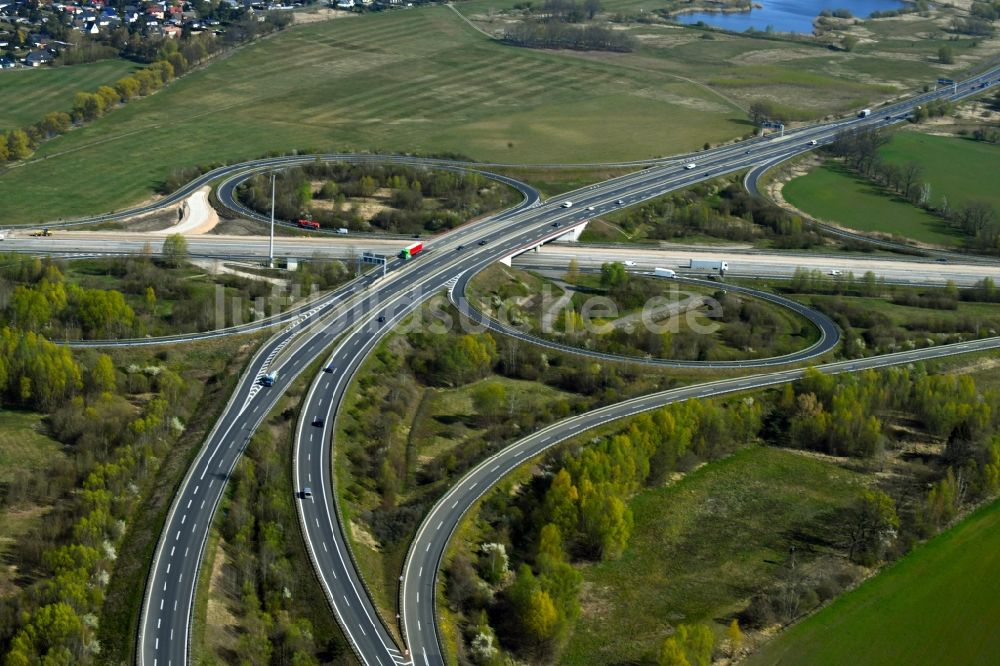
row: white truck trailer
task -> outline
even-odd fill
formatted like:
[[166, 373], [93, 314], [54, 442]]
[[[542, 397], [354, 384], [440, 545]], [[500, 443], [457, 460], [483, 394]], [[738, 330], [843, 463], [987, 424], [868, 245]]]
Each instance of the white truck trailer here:
[[688, 268], [695, 270], [706, 270], [717, 271], [720, 275], [724, 275], [727, 270], [728, 272], [728, 263], [724, 260], [706, 260], [690, 259], [689, 262]]
[[654, 276], [658, 277], [671, 278], [675, 278], [677, 274], [674, 270], [666, 268], [655, 267], [654, 270]]

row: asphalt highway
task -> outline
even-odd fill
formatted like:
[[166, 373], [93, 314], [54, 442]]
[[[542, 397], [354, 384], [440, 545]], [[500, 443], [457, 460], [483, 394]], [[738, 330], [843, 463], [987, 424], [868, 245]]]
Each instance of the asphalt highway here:
[[[556, 203], [526, 202], [526, 206], [464, 227], [428, 243], [424, 254], [385, 278], [372, 278], [366, 293], [357, 292], [324, 302], [259, 350], [177, 494], [161, 536], [147, 586], [139, 633], [138, 659], [141, 664], [181, 664], [187, 661], [191, 607], [208, 530], [226, 480], [250, 435], [291, 380], [337, 340], [326, 371], [316, 378], [303, 405], [294, 458], [296, 486], [314, 483], [312, 497], [298, 502], [305, 539], [332, 607], [364, 664], [406, 662], [409, 656], [391, 641], [358, 577], [331, 504], [334, 497], [329, 472], [332, 421], [351, 376], [385, 330], [433, 294], [452, 285], [459, 276], [552, 239], [597, 214], [644, 201], [714, 176], [803, 152], [812, 138], [827, 140], [845, 127], [876, 125], [884, 122], [880, 116], [800, 129], [779, 141], [760, 141], [701, 153], [694, 169], [667, 162], [563, 196], [574, 204], [565, 208]], [[483, 475], [457, 485], [433, 511], [418, 534], [406, 566], [402, 595], [404, 638], [420, 664], [442, 663], [434, 628], [433, 581], [448, 530], [468, 507], [465, 499], [483, 492], [529, 451], [510, 446], [502, 461], [492, 460], [480, 466]], [[665, 398], [652, 396], [560, 423], [538, 434], [538, 447], [572, 435], [584, 428], [661, 404]], [[694, 398], [750, 388], [754, 384], [734, 384], [728, 388], [715, 384], [687, 389]], [[252, 166], [256, 169], [313, 161], [312, 156], [263, 161]], [[261, 388], [255, 379], [264, 371], [277, 368], [279, 380], [274, 387]], [[879, 111], [892, 114], [905, 111], [928, 97], [922, 96]], [[997, 72], [959, 84], [959, 95], [967, 94]], [[796, 377], [788, 371], [765, 376], [770, 384]], [[209, 180], [246, 171], [238, 165], [220, 170]], [[910, 353], [912, 359], [934, 357], [944, 347]], [[845, 364], [845, 372], [879, 362], [879, 358]], [[986, 347], [981, 341], [953, 353]], [[322, 325], [306, 326], [306, 321], [322, 321]]]
[[[311, 304], [260, 348], [241, 375], [238, 385], [176, 493], [158, 542], [146, 586], [138, 633], [136, 661], [142, 666], [158, 666], [187, 663], [189, 655], [190, 622], [202, 557], [213, 518], [229, 477], [254, 431], [294, 379], [365, 313], [372, 308], [371, 302], [395, 294], [403, 285], [416, 283], [422, 274], [433, 268], [434, 262], [419, 264], [411, 271], [401, 272], [394, 270], [404, 264], [395, 259], [386, 278], [379, 272], [371, 272]], [[508, 218], [516, 215], [536, 204], [538, 195], [529, 190], [520, 206], [477, 224], [484, 230], [502, 228]], [[269, 387], [261, 386], [261, 376], [274, 371], [278, 372], [275, 384]], [[197, 340], [197, 333], [186, 337]]]

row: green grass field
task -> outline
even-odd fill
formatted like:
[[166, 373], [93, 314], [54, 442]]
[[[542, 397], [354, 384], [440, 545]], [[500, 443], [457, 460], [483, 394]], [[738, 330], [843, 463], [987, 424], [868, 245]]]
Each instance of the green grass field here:
[[[454, 151], [481, 159], [531, 162], [617, 160], [680, 152], [742, 133], [742, 112], [697, 86], [663, 74], [500, 45], [475, 32], [450, 9], [441, 7], [370, 15], [300, 26], [262, 41], [183, 78], [153, 96], [133, 102], [90, 125], [44, 145], [33, 162], [0, 176], [0, 219], [29, 222], [118, 208], [146, 197], [171, 170], [205, 162], [253, 158], [269, 151], [304, 149], [390, 150], [428, 153]], [[67, 183], [66, 197], [52, 197], [52, 183]]]
[[29, 471], [51, 466], [53, 460], [62, 456], [62, 445], [44, 434], [42, 423], [43, 415], [32, 412], [2, 410], [0, 414], [0, 483], [7, 483]]
[[881, 153], [886, 161], [902, 165], [911, 162], [918, 162], [923, 168], [922, 180], [931, 183], [931, 202], [936, 205], [940, 203], [942, 195], [947, 196], [950, 207], [955, 207], [973, 200], [988, 202], [1000, 213], [1000, 188], [997, 183], [1000, 172], [1000, 145], [974, 141], [970, 139], [932, 135], [915, 132], [899, 132], [894, 135], [891, 142], [882, 149]]
[[[3, 410], [0, 414], [0, 484], [6, 484], [18, 477], [39, 469], [51, 467], [54, 462], [64, 457], [61, 444], [44, 434], [41, 413]], [[20, 573], [7, 562], [7, 556], [19, 537], [38, 525], [49, 508], [32, 504], [5, 506], [0, 512], [0, 598], [17, 591], [13, 583]]]
[[121, 59], [110, 59], [87, 64], [62, 67], [11, 70], [0, 75], [0, 99], [5, 100], [0, 106], [0, 131], [22, 127], [40, 120], [46, 113], [54, 111], [71, 111], [74, 94], [83, 91], [92, 91], [102, 85], [112, 84], [119, 79], [138, 68], [137, 64]]
[[644, 663], [644, 656], [655, 652], [671, 626], [681, 623], [714, 622], [743, 608], [747, 598], [779, 576], [794, 534], [807, 534], [833, 510], [847, 505], [856, 493], [861, 476], [824, 461], [773, 448], [746, 449], [726, 459], [705, 465], [673, 485], [642, 492], [631, 501], [635, 524], [629, 545], [621, 559], [582, 567], [585, 591], [581, 600], [584, 610], [560, 662], [565, 664]]
[[815, 217], [857, 230], [887, 233], [902, 236], [926, 243], [946, 245], [958, 245], [963, 235], [949, 227], [945, 221], [903, 200], [888, 196], [880, 189], [866, 180], [852, 174], [838, 164], [827, 164], [813, 170], [809, 174], [793, 179], [784, 186], [782, 194], [788, 202]]
[[961, 524], [920, 547], [881, 574], [776, 638], [745, 662], [748, 666], [807, 663], [813, 666], [849, 664], [857, 666], [891, 664], [995, 664], [1000, 645], [1000, 633], [995, 629], [1000, 607], [996, 581], [1000, 578], [1000, 502], [994, 502]]

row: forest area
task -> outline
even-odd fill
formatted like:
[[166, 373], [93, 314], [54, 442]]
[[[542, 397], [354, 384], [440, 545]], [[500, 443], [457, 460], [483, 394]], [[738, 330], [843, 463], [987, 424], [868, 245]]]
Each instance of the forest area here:
[[285, 284], [280, 286], [248, 276], [229, 273], [210, 274], [206, 270], [188, 263], [182, 236], [166, 240], [166, 246], [178, 245], [162, 259], [153, 258], [151, 251], [123, 258], [68, 261], [4, 255], [0, 269], [0, 319], [12, 327], [44, 335], [53, 340], [119, 339], [211, 330], [248, 322], [281, 312], [302, 298], [335, 286], [352, 277], [351, 271], [339, 260], [302, 262], [296, 271], [283, 274]]
[[181, 354], [167, 347], [158, 352], [115, 350], [111, 355], [91, 350], [75, 352], [48, 342], [42, 334], [5, 326], [0, 334], [0, 375], [5, 413], [39, 415], [39, 429], [56, 444], [53, 457], [36, 465], [13, 460], [20, 472], [0, 487], [0, 520], [5, 522], [28, 515], [34, 518], [20, 526], [17, 540], [3, 547], [4, 583], [0, 597], [0, 648], [6, 664], [68, 663], [86, 664], [109, 658], [126, 658], [155, 533], [147, 528], [166, 507], [172, 488], [214, 417], [214, 408], [234, 379], [231, 368], [241, 363], [247, 339], [209, 343]]

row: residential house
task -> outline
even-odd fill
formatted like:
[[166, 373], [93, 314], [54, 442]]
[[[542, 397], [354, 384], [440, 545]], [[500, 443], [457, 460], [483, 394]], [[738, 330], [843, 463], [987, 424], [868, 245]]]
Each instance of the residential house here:
[[25, 57], [23, 61], [26, 66], [33, 67], [39, 67], [45, 64], [51, 64], [54, 60], [53, 55], [47, 51], [41, 50], [34, 50], [29, 53], [29, 55]]

